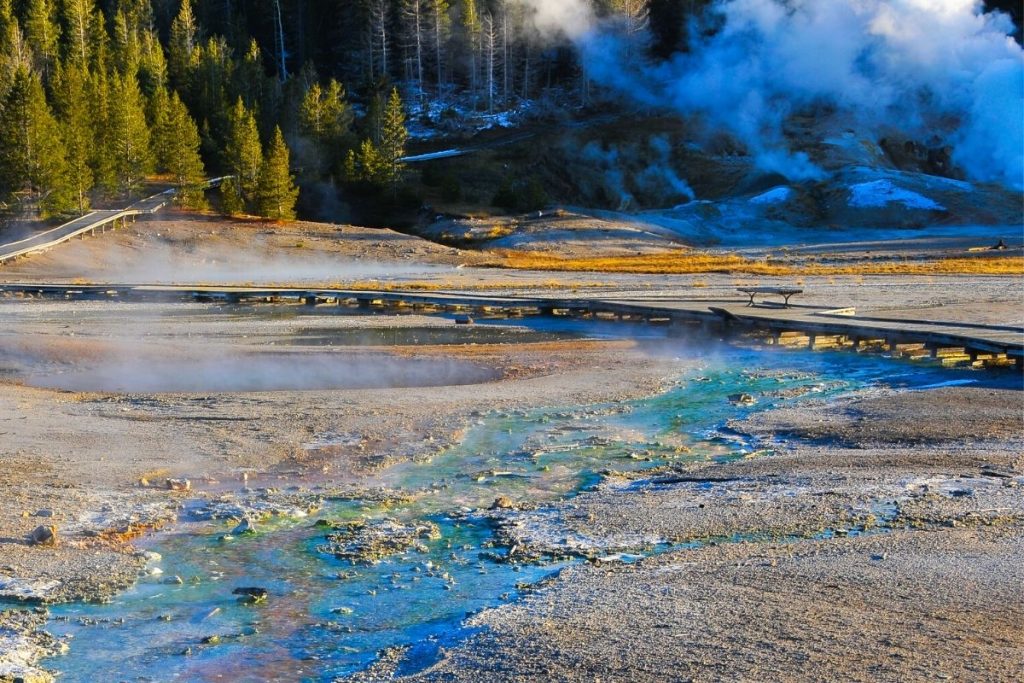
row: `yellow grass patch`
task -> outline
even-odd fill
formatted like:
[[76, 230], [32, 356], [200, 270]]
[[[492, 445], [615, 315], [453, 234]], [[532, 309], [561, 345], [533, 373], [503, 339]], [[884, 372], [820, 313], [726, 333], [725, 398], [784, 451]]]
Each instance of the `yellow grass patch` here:
[[451, 290], [456, 291], [484, 291], [520, 289], [524, 288], [545, 290], [549, 289], [554, 290], [570, 288], [583, 289], [603, 289], [612, 286], [607, 283], [597, 281], [565, 282], [554, 279], [549, 279], [543, 282], [526, 282], [514, 280], [481, 282], [465, 282], [443, 281], [438, 282], [420, 281], [403, 281], [393, 282], [382, 280], [359, 281], [348, 283], [338, 282], [327, 285], [325, 289], [335, 289], [369, 291], [418, 291], [427, 292]]
[[793, 276], [975, 274], [1024, 275], [1024, 256], [1002, 256], [940, 259], [934, 260], [874, 261], [844, 265], [834, 265], [811, 262], [800, 263], [753, 260], [735, 254], [696, 252], [681, 252], [584, 258], [564, 258], [547, 253], [531, 252], [507, 252], [502, 254], [499, 266], [514, 269], [542, 270], [574, 272], [594, 272], [658, 274], [737, 273], [767, 276]]

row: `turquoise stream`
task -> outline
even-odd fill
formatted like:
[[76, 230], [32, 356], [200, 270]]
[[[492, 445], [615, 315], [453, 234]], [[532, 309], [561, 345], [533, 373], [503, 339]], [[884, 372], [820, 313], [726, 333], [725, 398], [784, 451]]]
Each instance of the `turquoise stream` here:
[[[45, 662], [62, 673], [61, 681], [330, 680], [365, 668], [383, 647], [410, 645], [409, 671], [430, 664], [439, 647], [456, 642], [468, 632], [462, 624], [468, 614], [515, 598], [518, 585], [533, 583], [558, 570], [563, 564], [514, 565], [487, 560], [492, 533], [486, 521], [468, 510], [487, 506], [498, 496], [544, 503], [571, 496], [598, 481], [600, 471], [648, 468], [676, 460], [730, 459], [749, 455], [749, 445], [722, 427], [729, 418], [798, 398], [763, 398], [762, 393], [812, 386], [811, 397], [829, 396], [870, 385], [925, 386], [951, 379], [950, 372], [843, 352], [817, 353], [746, 349], [661, 341], [656, 352], [687, 356], [678, 380], [662, 395], [629, 402], [480, 416], [462, 443], [424, 462], [400, 464], [383, 473], [378, 483], [413, 494], [410, 502], [389, 505], [357, 501], [328, 501], [320, 512], [308, 518], [263, 523], [258, 534], [226, 542], [219, 539], [231, 528], [221, 523], [187, 523], [145, 541], [145, 546], [162, 554], [162, 577], [148, 577], [107, 604], [72, 604], [53, 608], [52, 633], [71, 637], [69, 654]], [[314, 524], [317, 518], [339, 520], [380, 517], [433, 520], [441, 527], [442, 539], [428, 542], [428, 551], [399, 554], [373, 565], [349, 565], [316, 550], [327, 530]], [[265, 605], [240, 604], [231, 591], [238, 586], [265, 586], [271, 595]], [[753, 407], [734, 406], [726, 397], [741, 392], [760, 397]], [[163, 578], [178, 575], [183, 585], [163, 584]], [[202, 644], [202, 638], [220, 636], [218, 644]], [[692, 369], [694, 353], [701, 368]]]

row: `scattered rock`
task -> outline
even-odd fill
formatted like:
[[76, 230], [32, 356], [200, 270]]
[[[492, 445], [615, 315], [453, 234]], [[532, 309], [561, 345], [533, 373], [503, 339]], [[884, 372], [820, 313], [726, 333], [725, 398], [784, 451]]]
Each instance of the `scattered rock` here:
[[53, 511], [49, 509], [43, 509], [37, 510], [34, 514], [35, 517], [44, 517], [48, 518], [53, 516]]
[[174, 575], [172, 576], [166, 577], [163, 581], [164, 584], [173, 585], [181, 585], [185, 582], [183, 580], [180, 576]]
[[246, 516], [242, 520], [232, 531], [231, 535], [255, 534], [257, 530], [255, 522], [250, 517]]
[[187, 491], [191, 490], [191, 482], [187, 479], [176, 479], [168, 478], [165, 483], [168, 490], [175, 491]]
[[319, 547], [320, 551], [332, 554], [339, 558], [356, 563], [374, 563], [388, 556], [405, 551], [419, 544], [421, 540], [431, 540], [441, 538], [440, 530], [436, 524], [428, 521], [414, 521], [404, 524], [393, 519], [386, 518], [375, 520], [356, 520], [341, 527], [335, 532], [327, 535], [327, 543]]
[[29, 535], [28, 540], [32, 545], [56, 546], [57, 542], [57, 534], [55, 526], [44, 525], [40, 525], [33, 530]]
[[57, 580], [37, 579], [22, 579], [15, 577], [0, 577], [0, 599], [5, 598], [30, 601], [41, 601], [50, 598], [57, 589], [61, 587], [61, 582]]
[[250, 604], [256, 604], [265, 602], [269, 594], [265, 588], [259, 587], [241, 587], [233, 589], [233, 594], [239, 596], [240, 601]]
[[509, 498], [505, 496], [498, 496], [492, 504], [490, 508], [491, 510], [506, 509], [513, 509], [514, 505], [513, 501]]
[[37, 666], [41, 659], [65, 653], [68, 647], [43, 630], [49, 615], [48, 610], [27, 610], [13, 609], [0, 611], [0, 681], [15, 681], [25, 683], [52, 683], [55, 679], [53, 675]]

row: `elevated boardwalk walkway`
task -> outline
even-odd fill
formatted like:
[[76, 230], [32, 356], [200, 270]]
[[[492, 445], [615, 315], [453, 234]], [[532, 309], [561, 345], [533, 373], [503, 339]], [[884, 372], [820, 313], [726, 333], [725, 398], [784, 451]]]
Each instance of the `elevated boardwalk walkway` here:
[[907, 320], [855, 315], [854, 309], [827, 309], [809, 306], [749, 306], [747, 300], [671, 299], [659, 296], [632, 298], [576, 298], [533, 296], [498, 296], [461, 292], [327, 289], [288, 287], [181, 286], [136, 284], [99, 285], [0, 283], [0, 295], [73, 299], [110, 298], [133, 301], [195, 301], [227, 304], [299, 302], [307, 306], [328, 305], [352, 306], [365, 309], [409, 307], [427, 312], [445, 310], [487, 316], [559, 315], [639, 322], [672, 326], [683, 333], [689, 329], [726, 333], [735, 332], [753, 334], [769, 344], [823, 348], [875, 349], [913, 358], [926, 357], [948, 364], [966, 363], [999, 365], [1012, 364], [1024, 369], [1024, 328], [1005, 325], [988, 325], [950, 321]]
[[[172, 188], [143, 199], [124, 209], [100, 210], [92, 211], [78, 218], [56, 227], [19, 240], [0, 245], [0, 264], [22, 257], [47, 250], [76, 237], [82, 237], [104, 231], [108, 228], [123, 227], [137, 216], [156, 213], [174, 199], [177, 190]], [[213, 178], [205, 182], [206, 189], [218, 186], [225, 178]]]

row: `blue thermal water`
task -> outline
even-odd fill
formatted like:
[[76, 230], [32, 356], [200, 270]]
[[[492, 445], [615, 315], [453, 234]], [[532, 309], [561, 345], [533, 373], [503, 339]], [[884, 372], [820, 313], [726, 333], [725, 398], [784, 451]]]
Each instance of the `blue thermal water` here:
[[[107, 604], [72, 604], [54, 608], [50, 631], [70, 638], [70, 653], [46, 662], [67, 681], [122, 680], [149, 681], [184, 680], [329, 680], [365, 668], [383, 647], [408, 646], [407, 668], [428, 665], [438, 648], [465, 636], [464, 618], [471, 613], [515, 598], [519, 588], [560, 570], [561, 563], [518, 565], [495, 561], [502, 549], [492, 549], [492, 529], [478, 511], [500, 496], [542, 504], [570, 496], [599, 481], [601, 470], [643, 469], [678, 460], [718, 460], [747, 456], [751, 446], [724, 426], [728, 419], [799, 398], [780, 398], [776, 392], [796, 389], [818, 399], [869, 386], [923, 387], [951, 379], [948, 371], [841, 352], [816, 353], [709, 346], [698, 350], [679, 341], [680, 375], [666, 392], [630, 402], [488, 414], [480, 417], [460, 444], [424, 462], [398, 464], [381, 474], [379, 483], [409, 494], [399, 502], [327, 501], [321, 511], [308, 518], [265, 522], [256, 535], [220, 540], [231, 527], [218, 523], [186, 523], [143, 544], [162, 555], [160, 576], [145, 578]], [[314, 523], [319, 518], [339, 521], [382, 518], [429, 520], [439, 525], [442, 538], [425, 542], [426, 547], [392, 555], [377, 563], [353, 565], [317, 550], [328, 530]], [[231, 592], [239, 586], [260, 586], [270, 591], [266, 604], [246, 605]], [[755, 406], [737, 406], [727, 399], [738, 392], [759, 397]], [[183, 579], [180, 585], [163, 583], [171, 575]], [[657, 352], [670, 354], [673, 347], [662, 345]]]

